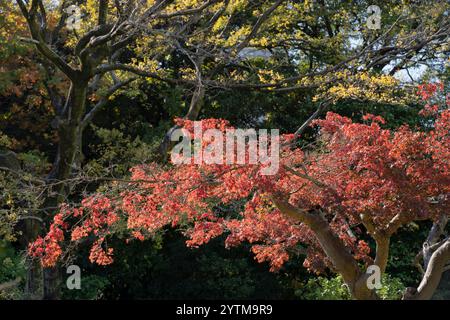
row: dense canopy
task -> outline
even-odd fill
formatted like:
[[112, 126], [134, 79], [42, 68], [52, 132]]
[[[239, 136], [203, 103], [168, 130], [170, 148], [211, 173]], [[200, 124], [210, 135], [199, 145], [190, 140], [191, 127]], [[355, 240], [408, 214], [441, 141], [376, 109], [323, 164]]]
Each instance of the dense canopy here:
[[[450, 210], [449, 11], [449, 1], [417, 1], [257, 0], [7, 0], [0, 5], [0, 267], [0, 299], [119, 298], [176, 297], [218, 293], [218, 297], [276, 298], [431, 299], [447, 292], [450, 249], [448, 218]], [[68, 265], [81, 266], [89, 288], [73, 294], [62, 279]], [[228, 149], [226, 138], [229, 132], [257, 132], [258, 148], [250, 145]], [[191, 155], [203, 154], [202, 161], [190, 160], [179, 163], [173, 155], [179, 148], [179, 132], [195, 138], [184, 145]], [[171, 261], [190, 265], [186, 274], [167, 276]], [[383, 287], [369, 286], [373, 265], [379, 270]], [[161, 289], [179, 277], [191, 284]], [[330, 295], [317, 293], [316, 287], [332, 287]], [[140, 276], [128, 270], [132, 262], [142, 271]], [[147, 276], [164, 285], [142, 284]], [[270, 283], [262, 296], [257, 283]], [[197, 137], [197, 126], [210, 133]]]

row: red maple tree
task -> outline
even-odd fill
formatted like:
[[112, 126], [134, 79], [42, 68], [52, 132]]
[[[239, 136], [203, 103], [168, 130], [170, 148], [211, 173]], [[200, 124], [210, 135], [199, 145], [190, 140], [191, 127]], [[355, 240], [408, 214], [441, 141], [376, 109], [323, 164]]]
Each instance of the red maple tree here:
[[[303, 265], [310, 270], [320, 272], [328, 268], [342, 275], [353, 296], [358, 299], [377, 299], [377, 293], [367, 287], [366, 266], [376, 264], [383, 273], [388, 262], [390, 237], [400, 228], [413, 221], [432, 220], [437, 225], [448, 218], [450, 206], [450, 110], [432, 104], [433, 97], [444, 89], [438, 85], [429, 84], [419, 87], [419, 93], [428, 103], [421, 114], [435, 119], [422, 130], [403, 126], [395, 130], [383, 129], [384, 119], [370, 114], [363, 117], [364, 123], [355, 123], [350, 119], [328, 111], [324, 120], [316, 120], [311, 124], [318, 128], [318, 137], [314, 148], [296, 148], [292, 142], [298, 137], [291, 135], [281, 136], [282, 147], [278, 174], [271, 176], [261, 174], [262, 165], [209, 165], [187, 164], [167, 167], [153, 163], [132, 168], [131, 182], [125, 187], [111, 187], [112, 191], [95, 194], [83, 200], [79, 207], [64, 205], [56, 216], [48, 234], [31, 245], [29, 249], [30, 254], [41, 259], [42, 265], [46, 267], [55, 265], [61, 256], [64, 241], [78, 242], [88, 237], [95, 237], [89, 259], [104, 266], [113, 262], [113, 248], [108, 247], [105, 240], [116, 232], [119, 224], [125, 222], [131, 238], [144, 240], [166, 226], [184, 226], [188, 246], [197, 247], [220, 235], [227, 234], [225, 245], [231, 247], [248, 241], [257, 260], [270, 262], [272, 272], [280, 269], [292, 253], [300, 249], [307, 255]], [[404, 298], [421, 299], [430, 298], [438, 284], [445, 265], [450, 259], [450, 240], [437, 235], [435, 248], [431, 254], [424, 277], [418, 288], [408, 291]], [[217, 128], [224, 131], [231, 126], [224, 120], [207, 119], [203, 121], [203, 128]], [[374, 253], [362, 237], [370, 236], [377, 245]], [[179, 124], [192, 131], [192, 121], [177, 120]]]

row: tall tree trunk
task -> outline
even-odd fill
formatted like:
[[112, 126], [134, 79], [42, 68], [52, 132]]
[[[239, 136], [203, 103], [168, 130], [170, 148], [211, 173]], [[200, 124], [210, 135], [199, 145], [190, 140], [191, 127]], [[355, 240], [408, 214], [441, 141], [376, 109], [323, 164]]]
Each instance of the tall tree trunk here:
[[[67, 106], [67, 118], [64, 119], [59, 128], [59, 140], [58, 153], [55, 165], [54, 176], [50, 177], [50, 181], [56, 181], [61, 182], [69, 178], [76, 164], [77, 158], [81, 158], [81, 147], [82, 125], [81, 127], [82, 118], [85, 112], [85, 107], [88, 84], [87, 82], [82, 82], [78, 83], [72, 83]], [[44, 291], [44, 299], [58, 299], [60, 296], [60, 284], [61, 280], [59, 266], [51, 268], [46, 268], [43, 273], [44, 283], [43, 287]], [[57, 207], [67, 198], [67, 187], [66, 183], [61, 183], [52, 191], [56, 194], [48, 199], [47, 204], [50, 207]]]
[[48, 300], [56, 300], [60, 298], [61, 294], [61, 274], [59, 265], [51, 268], [45, 268], [43, 271], [43, 299]]
[[[58, 136], [59, 140], [57, 156], [52, 169], [47, 179], [48, 195], [43, 204], [43, 211], [46, 212], [46, 216], [42, 217], [47, 224], [52, 222], [51, 218], [53, 217], [59, 206], [67, 197], [67, 185], [64, 181], [70, 177], [77, 158], [81, 153], [82, 117], [85, 111], [85, 107], [87, 90], [87, 82], [81, 81], [71, 84], [70, 91], [63, 114], [58, 127]], [[26, 296], [30, 299], [37, 298], [41, 294], [39, 287], [43, 290], [43, 299], [58, 299], [60, 295], [60, 271], [58, 266], [51, 268], [45, 268], [42, 273], [36, 262], [30, 261], [27, 272], [26, 289]], [[33, 242], [43, 230], [42, 225], [34, 220], [28, 220], [27, 233], [27, 243]], [[42, 285], [39, 285], [40, 279], [43, 279]]]
[[[42, 285], [41, 281], [42, 277], [42, 271], [39, 262], [27, 256], [25, 264], [26, 264], [26, 276], [24, 298], [30, 300], [40, 299], [42, 296]], [[32, 219], [26, 219], [23, 234], [24, 235], [23, 239], [25, 248], [30, 243], [34, 241], [39, 235], [42, 227], [39, 221]]]

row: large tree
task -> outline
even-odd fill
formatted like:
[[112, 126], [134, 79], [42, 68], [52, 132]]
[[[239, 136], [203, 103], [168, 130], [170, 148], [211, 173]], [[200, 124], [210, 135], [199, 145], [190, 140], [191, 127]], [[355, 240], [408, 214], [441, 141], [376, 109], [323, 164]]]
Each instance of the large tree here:
[[[180, 227], [188, 238], [187, 245], [197, 247], [222, 234], [228, 234], [224, 244], [229, 248], [248, 240], [258, 261], [270, 261], [272, 271], [279, 270], [295, 251], [307, 255], [303, 266], [318, 273], [328, 268], [341, 275], [355, 299], [378, 299], [377, 293], [368, 283], [367, 265], [376, 265], [383, 274], [388, 262], [391, 236], [403, 226], [415, 221], [430, 220], [434, 222], [422, 252], [424, 272], [420, 286], [407, 289], [404, 299], [431, 299], [450, 260], [450, 240], [444, 231], [449, 217], [450, 157], [450, 114], [447, 101], [443, 109], [436, 104], [426, 106], [421, 114], [428, 117], [424, 131], [404, 126], [396, 130], [383, 129], [384, 118], [367, 114], [363, 120], [367, 123], [356, 123], [348, 118], [329, 112], [324, 120], [315, 120], [313, 124], [321, 129], [315, 147], [298, 148], [295, 143], [299, 134], [281, 136], [282, 150], [279, 171], [273, 175], [264, 175], [264, 168], [269, 164], [195, 164], [193, 160], [187, 164], [163, 167], [156, 163], [134, 167], [130, 183], [112, 185], [109, 189], [86, 198], [76, 207], [64, 205], [56, 216], [48, 234], [43, 238], [39, 238], [30, 248], [30, 254], [39, 258], [44, 266], [51, 266], [61, 259], [66, 236], [70, 248], [85, 239], [94, 239], [89, 256], [91, 261], [101, 265], [113, 263], [114, 250], [107, 245], [109, 237], [126, 232], [129, 239], [148, 239], [165, 226]], [[215, 128], [224, 132], [230, 126], [226, 121], [210, 119], [202, 122], [204, 129]], [[427, 99], [442, 87], [427, 85], [420, 88], [420, 93]], [[214, 138], [202, 138], [203, 147], [222, 148]], [[193, 134], [194, 125], [192, 121], [179, 119], [178, 124]], [[373, 239], [376, 246], [373, 255], [365, 238]], [[246, 151], [249, 160], [252, 151], [250, 147]]]
[[[31, 37], [21, 39], [35, 45], [43, 59], [43, 63], [49, 75], [63, 74], [67, 82], [67, 92], [59, 92], [52, 86], [46, 87], [57, 117], [53, 123], [56, 128], [58, 137], [58, 151], [52, 169], [47, 178], [47, 196], [41, 209], [51, 215], [58, 205], [69, 193], [68, 186], [65, 182], [79, 166], [81, 158], [81, 144], [83, 131], [95, 115], [119, 89], [135, 80], [137, 76], [161, 80], [177, 84], [181, 79], [176, 79], [166, 72], [157, 72], [158, 66], [156, 56], [160, 57], [171, 53], [175, 50], [184, 51], [180, 42], [202, 40], [227, 7], [228, 0], [217, 6], [218, 1], [201, 2], [197, 1], [178, 3], [171, 1], [113, 1], [103, 0], [98, 2], [84, 1], [62, 1], [57, 4], [40, 0], [26, 1], [18, 0], [17, 4], [28, 25]], [[68, 13], [66, 9], [73, 4], [83, 6], [83, 15], [75, 18], [83, 20], [79, 29], [68, 35], [65, 26], [73, 22], [69, 16], [77, 12]], [[34, 240], [41, 230], [39, 220], [29, 219], [25, 233], [26, 241]], [[184, 79], [184, 83], [194, 85], [197, 91], [193, 96], [193, 104], [187, 113], [188, 117], [196, 117], [197, 97], [203, 89], [194, 80]], [[44, 283], [44, 295], [48, 297], [56, 296], [52, 282], [54, 270], [46, 270], [45, 275], [49, 281]], [[28, 290], [32, 295], [36, 290], [36, 267], [30, 267], [27, 283]], [[203, 50], [202, 59], [214, 57], [207, 52], [210, 42], [204, 41], [199, 43], [198, 51]], [[199, 58], [186, 54], [195, 66]], [[267, 10], [266, 17], [277, 7], [273, 6]], [[130, 49], [135, 53], [135, 58], [130, 58]], [[88, 107], [88, 100], [96, 102]], [[82, 36], [78, 36], [78, 32], [83, 32]], [[245, 41], [251, 39], [250, 34]], [[261, 25], [263, 19], [257, 24]]]
[[[449, 28], [445, 14], [448, 10], [448, 3], [438, 0], [430, 14], [419, 15], [429, 9], [428, 5], [408, 5], [401, 3], [383, 10], [386, 26], [378, 31], [367, 30], [363, 18], [369, 3], [362, 1], [346, 4], [335, 1], [319, 1], [310, 7], [308, 3], [299, 1], [257, 1], [207, 0], [172, 1], [166, 0], [144, 1], [72, 1], [16, 0], [17, 5], [28, 26], [30, 36], [20, 39], [34, 46], [39, 54], [39, 65], [48, 77], [43, 81], [56, 118], [52, 121], [57, 137], [57, 153], [45, 183], [42, 205], [27, 222], [24, 237], [25, 243], [34, 240], [42, 230], [42, 222], [51, 218], [60, 203], [67, 200], [73, 186], [70, 179], [80, 167], [82, 159], [81, 143], [84, 130], [94, 117], [118, 91], [140, 78], [150, 81], [163, 81], [190, 91], [188, 107], [182, 116], [192, 121], [199, 116], [207, 89], [260, 90], [287, 92], [294, 90], [311, 90], [315, 100], [334, 100], [342, 98], [386, 101], [393, 102], [390, 92], [399, 85], [392, 77], [380, 72], [389, 66], [392, 75], [400, 69], [435, 60], [448, 50], [446, 46]], [[79, 5], [82, 15], [80, 29], [66, 28], [71, 21], [66, 10], [71, 5]], [[55, 297], [55, 270], [46, 269], [44, 287], [45, 297]], [[26, 286], [31, 295], [37, 291], [37, 267], [30, 266]], [[166, 139], [162, 149], [165, 154], [170, 148]], [[321, 104], [315, 115], [322, 111], [325, 104]], [[48, 79], [59, 79], [58, 85]], [[17, 10], [14, 5], [7, 10]]]

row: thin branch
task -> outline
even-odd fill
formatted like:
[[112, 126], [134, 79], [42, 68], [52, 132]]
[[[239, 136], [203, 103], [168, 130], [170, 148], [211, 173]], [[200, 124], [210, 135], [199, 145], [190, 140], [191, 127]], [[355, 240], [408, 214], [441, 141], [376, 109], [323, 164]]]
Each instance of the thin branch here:
[[135, 76], [124, 81], [116, 83], [117, 84], [113, 85], [94, 107], [93, 107], [91, 111], [87, 113], [83, 119], [81, 124], [81, 128], [85, 128], [99, 110], [105, 106], [109, 100], [110, 97], [117, 91], [121, 88], [129, 84], [137, 79]]
[[259, 31], [259, 30], [262, 25], [270, 16], [281, 4], [285, 0], [277, 0], [273, 5], [260, 16], [253, 27], [251, 31], [241, 43], [236, 47], [236, 51], [238, 52], [242, 51], [245, 47], [247, 47], [250, 41], [256, 36]]
[[314, 119], [316, 119], [330, 104], [332, 100], [331, 98], [324, 101], [320, 102], [318, 107], [316, 111], [298, 128], [294, 134], [294, 138], [293, 139], [289, 144], [290, 145], [294, 144], [295, 139], [299, 138], [308, 127]]
[[297, 176], [312, 182], [317, 186], [323, 188], [328, 188], [332, 189], [331, 187], [320, 181], [306, 174], [303, 174], [295, 170], [288, 166], [284, 165], [282, 166], [289, 172]]

